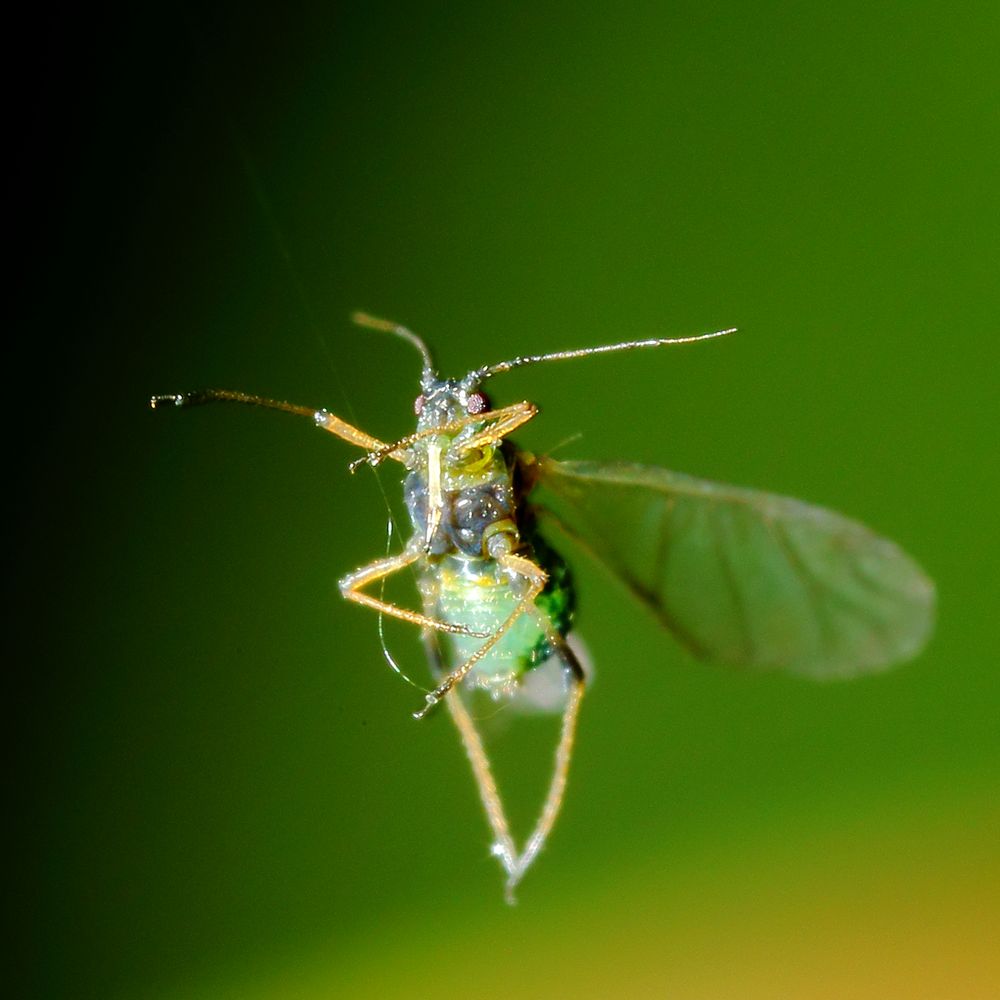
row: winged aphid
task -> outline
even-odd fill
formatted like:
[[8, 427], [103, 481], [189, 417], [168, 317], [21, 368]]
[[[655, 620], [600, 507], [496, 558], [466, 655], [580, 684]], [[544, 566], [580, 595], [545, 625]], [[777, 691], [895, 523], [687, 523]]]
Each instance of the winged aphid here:
[[[423, 718], [444, 700], [464, 742], [494, 839], [493, 850], [505, 871], [508, 898], [545, 843], [561, 808], [586, 676], [569, 636], [574, 602], [572, 582], [564, 561], [536, 530], [536, 497], [543, 496], [546, 514], [614, 573], [694, 655], [707, 660], [757, 668], [779, 668], [814, 678], [847, 677], [884, 668], [917, 655], [933, 627], [935, 592], [932, 582], [903, 550], [856, 521], [798, 500], [709, 482], [656, 467], [629, 464], [564, 461], [519, 452], [508, 436], [539, 412], [529, 400], [494, 409], [483, 388], [489, 378], [530, 364], [724, 337], [731, 329], [687, 337], [639, 340], [512, 359], [472, 370], [462, 379], [441, 379], [423, 340], [397, 324], [357, 313], [354, 321], [410, 341], [423, 357], [420, 392], [415, 401], [416, 431], [386, 444], [329, 412], [224, 389], [152, 397], [152, 407], [234, 401], [309, 417], [317, 426], [366, 451], [350, 468], [392, 460], [404, 466], [403, 493], [413, 530], [403, 549], [349, 573], [339, 583], [344, 598], [420, 627], [437, 684], [414, 717]], [[515, 844], [480, 735], [456, 688], [479, 688], [500, 701], [511, 699], [542, 662], [560, 666], [567, 686], [552, 776], [536, 825], [520, 851]], [[398, 606], [368, 589], [406, 568], [416, 571], [421, 610]]]

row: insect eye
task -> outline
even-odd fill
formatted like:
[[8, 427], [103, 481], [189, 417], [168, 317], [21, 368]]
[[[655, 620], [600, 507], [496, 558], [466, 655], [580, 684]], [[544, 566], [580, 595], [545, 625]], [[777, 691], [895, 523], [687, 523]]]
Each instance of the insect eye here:
[[466, 406], [468, 412], [473, 415], [480, 414], [490, 409], [490, 403], [488, 398], [483, 392], [476, 392], [468, 395]]
[[413, 405], [414, 413], [419, 416], [424, 408], [425, 400], [425, 396], [421, 394], [415, 398]]

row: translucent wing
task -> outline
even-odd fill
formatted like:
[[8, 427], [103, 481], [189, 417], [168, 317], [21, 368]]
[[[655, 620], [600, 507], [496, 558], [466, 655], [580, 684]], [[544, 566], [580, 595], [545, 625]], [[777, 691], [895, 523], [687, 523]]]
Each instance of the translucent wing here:
[[728, 664], [781, 669], [816, 678], [844, 677], [874, 671], [915, 656], [926, 643], [934, 620], [935, 586], [916, 563], [895, 544], [839, 514], [789, 498], [713, 483], [659, 468], [622, 463], [564, 462], [542, 459], [538, 466], [539, 499], [568, 533], [614, 571], [695, 656]]

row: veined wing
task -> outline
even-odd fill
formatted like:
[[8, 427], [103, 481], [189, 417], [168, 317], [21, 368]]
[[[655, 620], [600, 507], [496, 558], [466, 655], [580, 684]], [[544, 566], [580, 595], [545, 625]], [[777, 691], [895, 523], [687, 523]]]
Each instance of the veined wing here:
[[663, 469], [624, 463], [562, 462], [542, 458], [538, 465], [539, 500], [567, 533], [609, 567], [695, 655], [703, 659], [741, 666], [780, 668], [814, 678], [846, 677], [878, 670], [915, 656], [925, 645], [934, 623], [935, 587], [914, 560], [892, 542], [842, 515], [790, 498], [710, 482]]

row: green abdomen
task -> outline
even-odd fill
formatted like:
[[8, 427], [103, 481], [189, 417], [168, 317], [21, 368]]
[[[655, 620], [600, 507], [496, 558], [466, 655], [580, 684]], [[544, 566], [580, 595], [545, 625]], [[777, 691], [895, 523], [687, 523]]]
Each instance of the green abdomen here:
[[[426, 590], [434, 599], [439, 617], [452, 624], [462, 625], [475, 631], [493, 633], [502, 627], [517, 607], [518, 597], [495, 561], [449, 554], [436, 564], [433, 581], [425, 581]], [[467, 683], [490, 690], [496, 698], [512, 691], [523, 674], [546, 659], [551, 653], [550, 645], [536, 615], [522, 614], [485, 657], [476, 663]], [[528, 555], [548, 573], [548, 583], [534, 604], [557, 633], [564, 635], [568, 632], [574, 608], [574, 593], [568, 568], [561, 557], [537, 539]], [[466, 636], [449, 636], [453, 660], [448, 666], [453, 669], [474, 654], [487, 640]]]

